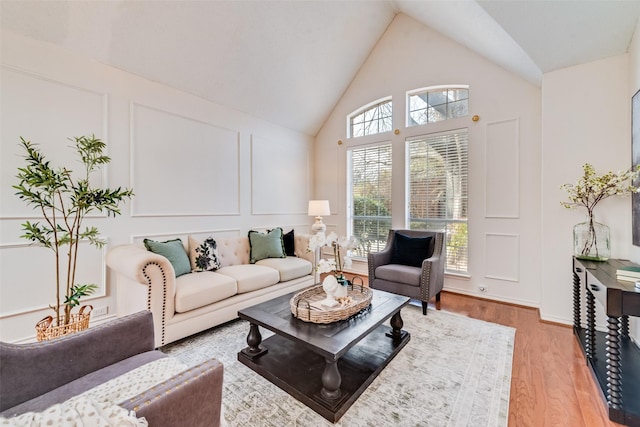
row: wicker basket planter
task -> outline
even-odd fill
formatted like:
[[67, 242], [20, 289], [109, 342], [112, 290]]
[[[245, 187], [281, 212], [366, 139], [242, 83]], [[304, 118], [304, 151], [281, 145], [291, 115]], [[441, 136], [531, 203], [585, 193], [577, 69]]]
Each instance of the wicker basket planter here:
[[81, 307], [77, 314], [71, 314], [71, 318], [68, 324], [56, 325], [52, 316], [48, 316], [38, 322], [35, 327], [36, 331], [37, 341], [44, 341], [60, 337], [89, 328], [90, 314], [93, 308], [91, 305], [86, 305]]
[[293, 296], [290, 301], [290, 306], [293, 316], [303, 321], [313, 323], [326, 324], [344, 320], [359, 313], [370, 305], [373, 294], [370, 288], [360, 285], [349, 285], [347, 295], [350, 302], [345, 305], [340, 305], [336, 307], [323, 309], [312, 308], [312, 304], [324, 299], [326, 295], [321, 284], [298, 293]]

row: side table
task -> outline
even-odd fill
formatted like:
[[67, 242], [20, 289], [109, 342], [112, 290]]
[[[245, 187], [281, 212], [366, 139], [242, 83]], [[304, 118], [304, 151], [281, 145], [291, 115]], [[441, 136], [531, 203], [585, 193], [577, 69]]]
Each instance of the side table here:
[[[573, 323], [574, 333], [584, 352], [587, 362], [601, 389], [607, 405], [609, 417], [612, 421], [630, 426], [640, 427], [640, 350], [629, 336], [629, 316], [640, 316], [640, 292], [634, 288], [634, 283], [616, 280], [616, 272], [619, 267], [635, 265], [629, 261], [613, 259], [605, 262], [586, 261], [573, 257]], [[607, 317], [607, 333], [596, 331], [595, 301], [604, 306]], [[582, 295], [584, 291], [586, 302], [586, 327], [582, 327], [581, 317], [582, 313]]]

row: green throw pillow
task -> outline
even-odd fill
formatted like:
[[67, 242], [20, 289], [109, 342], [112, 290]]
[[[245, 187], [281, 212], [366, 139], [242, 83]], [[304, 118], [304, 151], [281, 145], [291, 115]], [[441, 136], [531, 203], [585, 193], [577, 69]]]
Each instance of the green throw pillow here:
[[149, 239], [144, 239], [144, 244], [147, 249], [152, 252], [166, 257], [173, 266], [176, 277], [191, 272], [191, 267], [189, 259], [181, 240], [181, 239], [170, 240], [163, 242], [154, 241]]
[[278, 227], [270, 231], [266, 234], [251, 230], [248, 234], [250, 245], [250, 261], [252, 264], [260, 260], [267, 258], [282, 258], [286, 257], [283, 241], [283, 229]]

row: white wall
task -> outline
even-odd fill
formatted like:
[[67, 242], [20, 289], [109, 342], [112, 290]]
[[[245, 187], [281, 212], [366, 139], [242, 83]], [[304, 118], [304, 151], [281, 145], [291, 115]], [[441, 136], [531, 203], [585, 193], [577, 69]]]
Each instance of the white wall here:
[[[380, 141], [391, 141], [393, 148], [393, 227], [405, 227], [405, 138], [443, 130], [445, 126], [464, 127], [469, 129], [470, 152], [469, 167], [470, 178], [469, 201], [470, 258], [469, 279], [450, 277], [445, 278], [445, 289], [537, 307], [540, 301], [540, 153], [541, 123], [540, 89], [403, 14], [398, 14], [391, 24], [316, 137], [315, 167], [317, 171], [315, 192], [317, 197], [329, 199], [334, 215], [327, 221], [329, 228], [344, 233], [346, 229], [346, 152], [349, 147]], [[412, 89], [445, 84], [469, 84], [470, 116], [449, 122], [409, 128], [405, 127], [405, 93]], [[363, 105], [389, 95], [394, 98], [394, 129], [400, 130], [397, 136], [393, 132], [354, 139], [346, 139], [346, 116]], [[505, 129], [511, 132], [512, 137], [499, 141], [511, 147], [511, 157], [495, 149], [494, 131]], [[502, 181], [515, 182], [514, 191], [497, 197], [494, 185]], [[478, 285], [488, 286], [488, 293], [480, 293]], [[481, 119], [476, 124], [470, 120], [476, 113]], [[491, 277], [506, 277], [512, 280], [497, 279]]]
[[[135, 76], [46, 44], [3, 31], [2, 36], [1, 100], [2, 104], [0, 223], [0, 340], [17, 341], [34, 336], [34, 323], [51, 312], [45, 307], [54, 301], [52, 254], [43, 249], [28, 247], [26, 240], [20, 239], [22, 221], [38, 219], [33, 210], [21, 204], [11, 187], [21, 161], [18, 143], [20, 135], [40, 145], [53, 163], [71, 167], [74, 163], [67, 138], [93, 133], [105, 141], [112, 161], [100, 179], [102, 185], [133, 187], [136, 197], [122, 208], [123, 215], [116, 218], [92, 217], [85, 225], [96, 225], [108, 239], [108, 247], [139, 240], [140, 236], [152, 235], [161, 238], [179, 234], [202, 233], [245, 235], [249, 229], [281, 226], [308, 233], [310, 221], [306, 214], [313, 173], [311, 161], [313, 138]], [[104, 252], [88, 247], [82, 254], [79, 282], [94, 282], [101, 286], [95, 298], [86, 301], [96, 307], [108, 306], [110, 314], [116, 313], [115, 285], [104, 264]]]
[[[628, 58], [626, 54], [544, 74], [542, 95], [543, 115], [542, 184], [542, 228], [543, 248], [542, 252], [541, 315], [542, 319], [572, 323], [572, 279], [571, 266], [573, 225], [584, 220], [586, 212], [582, 210], [567, 210], [558, 203], [567, 198], [566, 192], [559, 188], [562, 183], [575, 183], [581, 175], [583, 163], [591, 163], [598, 173], [622, 170], [630, 166], [630, 101], [628, 85]], [[616, 258], [629, 258], [631, 243], [631, 217], [630, 198], [608, 198], [600, 203], [594, 213], [597, 220], [610, 226], [611, 233], [611, 257]], [[605, 319], [603, 310], [599, 306], [597, 316], [601, 320]]]

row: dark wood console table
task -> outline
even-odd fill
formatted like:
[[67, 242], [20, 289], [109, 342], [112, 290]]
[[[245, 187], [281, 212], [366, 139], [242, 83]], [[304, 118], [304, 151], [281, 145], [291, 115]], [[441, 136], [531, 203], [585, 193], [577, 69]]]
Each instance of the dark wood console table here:
[[[629, 338], [629, 316], [640, 316], [640, 292], [634, 288], [634, 283], [616, 280], [617, 267], [635, 265], [629, 261], [612, 259], [604, 263], [573, 258], [573, 321], [574, 333], [583, 350], [587, 361], [603, 393], [602, 395], [608, 407], [609, 418], [615, 422], [636, 427], [640, 427], [640, 348]], [[604, 307], [607, 317], [607, 333], [596, 331], [595, 300]], [[582, 307], [581, 296], [584, 292], [586, 300], [586, 327], [582, 327], [581, 321]]]

